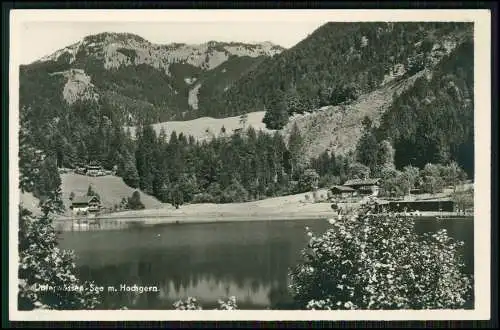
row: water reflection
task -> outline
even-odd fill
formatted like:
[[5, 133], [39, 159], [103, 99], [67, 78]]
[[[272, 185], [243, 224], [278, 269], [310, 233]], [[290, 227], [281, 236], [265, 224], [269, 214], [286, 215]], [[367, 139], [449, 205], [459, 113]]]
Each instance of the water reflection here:
[[[314, 232], [321, 233], [329, 226], [325, 220], [305, 220], [301, 221], [269, 221], [192, 225], [168, 226], [118, 231], [63, 233], [61, 247], [74, 249], [77, 254], [80, 274], [85, 279], [92, 279], [99, 285], [120, 287], [120, 285], [156, 286], [159, 291], [139, 294], [135, 292], [104, 292], [102, 308], [111, 309], [126, 306], [133, 309], [170, 309], [175, 301], [191, 296], [196, 297], [207, 308], [215, 308], [218, 299], [233, 295], [237, 297], [239, 308], [262, 309], [270, 306], [274, 308], [286, 308], [291, 306], [287, 289], [289, 268], [298, 262], [301, 250], [306, 244], [305, 225], [309, 226]], [[424, 220], [416, 225], [419, 232], [434, 231], [445, 226], [451, 235], [466, 242], [464, 254], [470, 274], [473, 268], [473, 251], [472, 220], [441, 224], [434, 221]]]
[[195, 281], [191, 280], [187, 283], [182, 283], [179, 287], [179, 283], [173, 280], [169, 280], [164, 283], [160, 289], [159, 297], [167, 302], [175, 301], [190, 296], [196, 297], [199, 301], [203, 302], [205, 306], [210, 306], [214, 304], [214, 298], [221, 299], [230, 296], [235, 296], [239, 298], [239, 303], [244, 302], [246, 305], [264, 307], [270, 305], [269, 296], [271, 288], [278, 287], [279, 283], [277, 280], [269, 284], [259, 283], [250, 279], [243, 281], [240, 279], [236, 280], [228, 278], [221, 280], [207, 274], [206, 276], [199, 278]]

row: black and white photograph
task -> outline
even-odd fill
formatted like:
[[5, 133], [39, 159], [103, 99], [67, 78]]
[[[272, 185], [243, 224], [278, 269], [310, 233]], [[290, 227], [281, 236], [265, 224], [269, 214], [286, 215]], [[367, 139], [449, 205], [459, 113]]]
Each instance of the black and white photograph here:
[[277, 320], [351, 320], [490, 319], [490, 124], [491, 98], [490, 73], [490, 12], [483, 10], [12, 10], [10, 27], [9, 186], [10, 319], [22, 320]]

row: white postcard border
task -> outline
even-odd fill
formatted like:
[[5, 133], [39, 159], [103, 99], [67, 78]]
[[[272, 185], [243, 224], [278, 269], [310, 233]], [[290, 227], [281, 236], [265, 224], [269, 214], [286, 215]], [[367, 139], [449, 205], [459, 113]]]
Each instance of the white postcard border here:
[[[151, 10], [59, 10], [12, 10], [10, 15], [9, 120], [9, 254], [9, 315], [11, 321], [74, 321], [182, 320], [378, 320], [490, 320], [490, 276], [491, 258], [490, 222], [491, 114], [491, 14], [489, 10], [372, 10]], [[20, 27], [23, 22], [148, 22], [195, 22], [288, 21], [294, 20], [335, 21], [461, 21], [474, 22], [475, 29], [474, 42], [475, 80], [474, 84], [475, 122], [475, 201], [474, 239], [475, 259], [474, 265], [475, 279], [475, 309], [471, 310], [387, 311], [271, 311], [267, 310], [249, 311], [244, 310], [228, 311], [179, 311], [175, 310], [155, 311], [116, 310], [68, 311], [47, 311], [43, 310], [23, 312], [17, 310], [18, 230], [18, 207], [20, 199], [18, 165], [19, 95], [19, 50]]]

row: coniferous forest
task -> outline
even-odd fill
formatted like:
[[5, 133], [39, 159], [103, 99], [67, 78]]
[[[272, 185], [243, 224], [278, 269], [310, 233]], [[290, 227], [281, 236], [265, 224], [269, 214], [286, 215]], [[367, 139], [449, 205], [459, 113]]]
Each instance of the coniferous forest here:
[[[80, 54], [76, 63], [83, 63], [89, 74], [94, 74], [97, 86], [123, 86], [121, 90], [108, 89], [99, 98], [66, 102], [60, 90], [63, 77], [52, 73], [68, 68], [63, 58], [55, 62], [36, 63], [21, 68], [20, 104], [21, 108], [22, 145], [32, 147], [45, 157], [43, 163], [47, 170], [97, 162], [107, 169], [115, 169], [128, 185], [155, 196], [160, 200], [178, 205], [190, 202], [227, 202], [244, 201], [300, 192], [302, 187], [299, 182], [305, 170], [313, 169], [318, 173], [320, 186], [342, 183], [353, 177], [380, 176], [385, 163], [393, 163], [398, 170], [410, 165], [423, 169], [427, 163], [448, 165], [454, 161], [472, 178], [474, 169], [473, 41], [467, 24], [369, 23], [359, 24], [327, 23], [294, 47], [274, 57], [259, 60], [258, 66], [253, 61], [245, 72], [231, 77], [232, 84], [228, 90], [219, 87], [208, 94], [203, 94], [198, 116], [205, 114], [218, 117], [265, 109], [264, 121], [268, 128], [279, 129], [288, 123], [290, 115], [311, 111], [323, 105], [347, 104], [377, 87], [395, 64], [402, 63], [406, 69], [403, 80], [417, 72], [424, 72], [410, 88], [393, 97], [391, 104], [377, 125], [367, 118], [363, 122], [363, 132], [355, 151], [345, 154], [326, 151], [312, 159], [301, 159], [301, 132], [296, 129], [291, 136], [284, 138], [279, 132], [271, 134], [250, 129], [232, 135], [225, 133], [210, 141], [196, 141], [193, 137], [173, 132], [170, 136], [155, 133], [149, 125], [165, 117], [159, 106], [163, 101], [151, 102], [152, 94], [142, 97], [132, 93], [127, 104], [136, 107], [137, 135], [133, 138], [123, 127], [130, 125], [130, 117], [117, 100], [117, 95], [129, 95], [123, 90], [129, 82], [160, 83], [145, 78], [145, 65], [104, 73], [97, 62]], [[458, 44], [448, 55], [433, 59], [443, 46], [436, 41], [453, 35]], [[57, 182], [55, 174], [51, 184], [29, 176], [35, 195], [40, 196]], [[29, 163], [25, 155], [21, 152], [21, 169]], [[156, 107], [143, 107], [147, 100]], [[242, 65], [247, 61], [243, 58], [238, 62]], [[217, 80], [217, 74], [209, 78]]]

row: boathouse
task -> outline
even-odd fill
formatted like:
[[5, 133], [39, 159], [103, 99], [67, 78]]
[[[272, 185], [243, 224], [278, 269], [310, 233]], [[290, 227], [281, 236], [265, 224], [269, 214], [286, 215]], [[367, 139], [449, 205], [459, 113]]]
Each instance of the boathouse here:
[[455, 212], [455, 204], [453, 200], [447, 199], [441, 199], [439, 200], [427, 200], [405, 201], [391, 201], [384, 206], [387, 211], [400, 212], [405, 212], [403, 211], [412, 212], [417, 211], [440, 212]]

